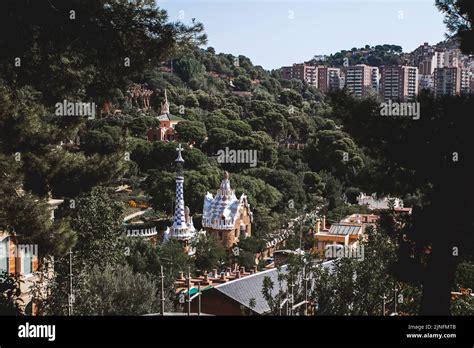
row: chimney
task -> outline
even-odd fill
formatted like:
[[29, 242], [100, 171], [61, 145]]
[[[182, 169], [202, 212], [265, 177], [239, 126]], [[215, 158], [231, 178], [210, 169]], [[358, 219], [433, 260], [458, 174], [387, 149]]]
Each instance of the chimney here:
[[323, 231], [326, 230], [326, 217], [327, 216], [323, 215], [322, 224], [322, 229]]
[[220, 278], [221, 280], [225, 280], [225, 272], [221, 272]]
[[218, 270], [217, 269], [213, 269], [213, 274], [214, 278], [218, 278], [219, 277], [218, 272]]
[[253, 269], [253, 273], [257, 273], [258, 271], [258, 270], [257, 266], [254, 266]]
[[231, 272], [231, 267], [226, 267], [226, 276], [230, 276]]
[[209, 283], [209, 277], [207, 271], [204, 275], [204, 279], [203, 279], [205, 283]]
[[315, 229], [315, 234], [318, 234], [320, 231], [321, 220], [318, 218], [316, 222]]
[[245, 268], [243, 265], [241, 268], [240, 266], [240, 271], [242, 274], [245, 273]]
[[236, 271], [236, 278], [241, 278], [241, 274], [240, 271]]

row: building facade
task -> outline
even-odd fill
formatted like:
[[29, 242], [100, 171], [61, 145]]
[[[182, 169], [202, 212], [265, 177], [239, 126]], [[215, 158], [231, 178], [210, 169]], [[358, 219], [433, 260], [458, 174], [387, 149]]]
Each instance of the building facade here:
[[461, 93], [461, 69], [457, 67], [444, 67], [435, 69], [434, 76], [434, 92], [437, 97], [444, 95], [453, 96]]
[[434, 76], [432, 75], [419, 75], [418, 78], [418, 89], [419, 93], [421, 90], [429, 90], [433, 91], [434, 89]]
[[311, 86], [317, 87], [318, 79], [318, 72], [316, 66], [304, 63], [299, 64], [293, 64], [293, 66], [282, 67], [282, 77], [288, 80], [295, 79], [307, 82]]
[[225, 248], [230, 248], [240, 240], [251, 236], [251, 227], [253, 216], [246, 195], [242, 194], [239, 200], [236, 196], [235, 191], [230, 187], [229, 173], [225, 172], [224, 178], [215, 196], [208, 192], [204, 200], [202, 223], [202, 227], [206, 230], [208, 234], [215, 234]]
[[318, 67], [317, 72], [318, 79], [317, 88], [324, 92], [339, 90], [343, 87], [343, 81], [341, 73], [341, 69], [337, 68], [329, 67]]
[[418, 92], [418, 68], [411, 66], [382, 66], [381, 87], [381, 92], [383, 100], [387, 103], [389, 100], [396, 101], [410, 101], [415, 99]]
[[358, 65], [350, 66], [346, 68], [345, 78], [345, 82], [346, 88], [350, 91], [357, 97], [364, 97], [368, 95], [373, 89], [373, 67], [363, 64]]

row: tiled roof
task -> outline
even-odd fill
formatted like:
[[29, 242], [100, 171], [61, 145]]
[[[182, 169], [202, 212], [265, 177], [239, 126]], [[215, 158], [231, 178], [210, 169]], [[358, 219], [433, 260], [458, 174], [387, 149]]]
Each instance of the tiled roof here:
[[[257, 273], [225, 283], [219, 285], [213, 288], [217, 291], [240, 303], [245, 307], [250, 308], [249, 304], [251, 299], [255, 299], [255, 307], [251, 309], [260, 315], [270, 311], [270, 308], [262, 293], [264, 277], [269, 277], [274, 285], [272, 295], [276, 296], [280, 290], [278, 278], [279, 272], [277, 267], [269, 270]], [[333, 269], [333, 261], [329, 261], [321, 264], [322, 266], [330, 271]], [[282, 266], [279, 271], [284, 274], [287, 272], [287, 266]], [[282, 280], [281, 285], [283, 289], [286, 289], [286, 281]]]
[[362, 228], [362, 226], [357, 225], [337, 224], [332, 224], [328, 232], [327, 231], [328, 234], [339, 235], [356, 235], [360, 233]]
[[168, 113], [159, 116], [156, 118], [160, 121], [184, 121], [186, 120], [182, 118]]
[[227, 172], [215, 197], [210, 193], [208, 192], [204, 199], [202, 223], [203, 227], [208, 227], [225, 230], [233, 230], [235, 222], [239, 216], [239, 208], [242, 206], [248, 206], [246, 197], [243, 193], [239, 200], [235, 195], [235, 191], [231, 189]]

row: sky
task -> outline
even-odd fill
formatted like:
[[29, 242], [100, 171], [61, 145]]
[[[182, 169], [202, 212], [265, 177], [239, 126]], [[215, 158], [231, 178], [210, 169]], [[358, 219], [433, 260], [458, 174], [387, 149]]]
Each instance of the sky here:
[[168, 11], [169, 20], [191, 23], [192, 18], [203, 23], [208, 37], [208, 45], [214, 48], [217, 53], [229, 53], [237, 56], [241, 54], [250, 58], [255, 65], [260, 65], [269, 70], [311, 59], [314, 55], [331, 54], [344, 49], [349, 50], [354, 47], [360, 48], [366, 45], [391, 44], [402, 46], [404, 52], [409, 52], [425, 42], [435, 44], [444, 39], [446, 30], [443, 20], [444, 16], [434, 5], [435, 0], [205, 0], [157, 0], [158, 7]]

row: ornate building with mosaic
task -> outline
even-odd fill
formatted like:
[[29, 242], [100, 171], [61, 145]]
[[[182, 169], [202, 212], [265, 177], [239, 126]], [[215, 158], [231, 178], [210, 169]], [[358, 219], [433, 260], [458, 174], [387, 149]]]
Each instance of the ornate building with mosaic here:
[[246, 195], [242, 194], [239, 199], [236, 197], [235, 192], [230, 185], [229, 173], [225, 172], [222, 182], [215, 196], [208, 192], [204, 200], [202, 223], [202, 227], [206, 230], [208, 234], [215, 234], [226, 248], [230, 248], [240, 240], [251, 236], [251, 225], [253, 220], [253, 216]]

